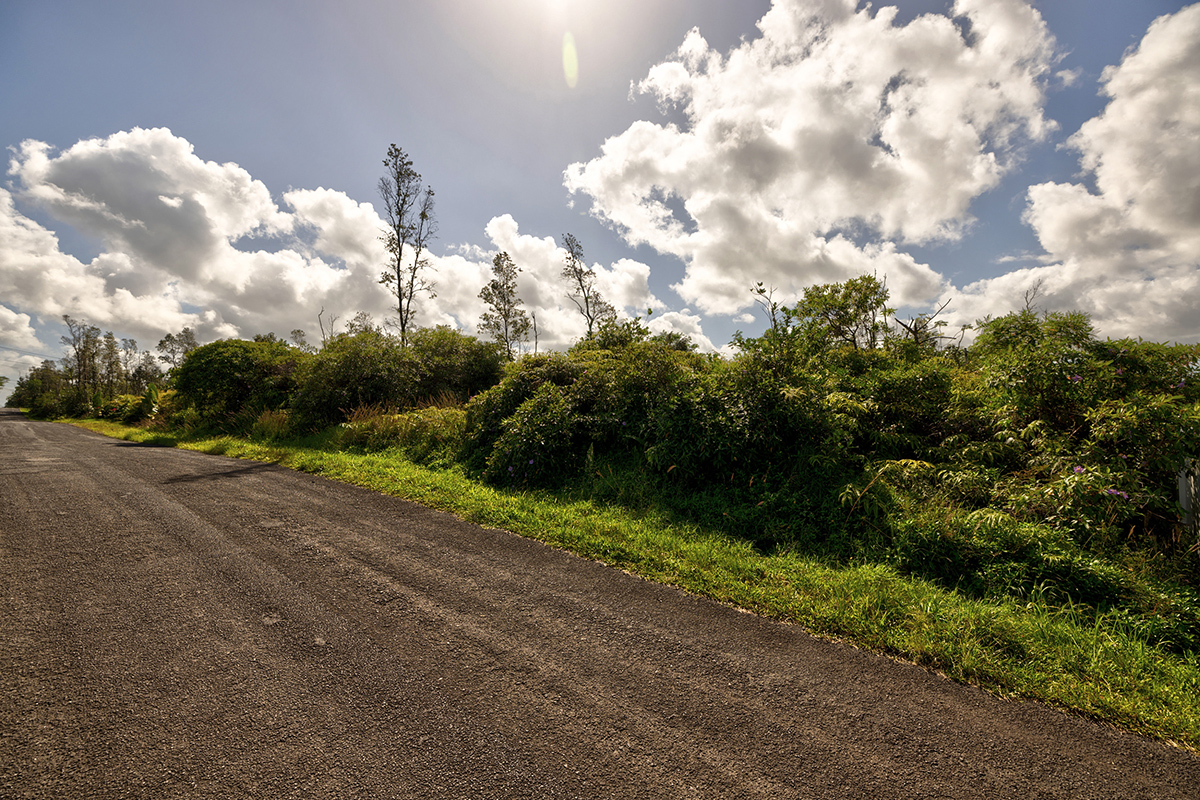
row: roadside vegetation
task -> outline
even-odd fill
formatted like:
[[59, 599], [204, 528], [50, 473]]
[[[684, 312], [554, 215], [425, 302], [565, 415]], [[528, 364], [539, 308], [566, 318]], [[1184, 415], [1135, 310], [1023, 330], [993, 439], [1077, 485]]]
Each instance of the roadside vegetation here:
[[[111, 435], [269, 461], [370, 487], [542, 540], [635, 573], [908, 660], [1007, 696], [1030, 697], [1195, 749], [1200, 745], [1200, 552], [1180, 504], [1180, 479], [1200, 453], [1200, 347], [1098, 338], [1085, 314], [1023, 311], [979, 322], [970, 347], [946, 338], [934, 315], [896, 320], [881, 282], [868, 276], [809, 290], [795, 306], [781, 306], [762, 285], [754, 291], [770, 324], [760, 337], [736, 337], [733, 358], [696, 353], [684, 336], [651, 333], [640, 321], [597, 315], [590, 335], [567, 351], [511, 359], [513, 339], [485, 343], [447, 328], [406, 330], [402, 340], [361, 319], [317, 348], [271, 338], [218, 341], [189, 350], [162, 380], [140, 392], [84, 403], [87, 427]], [[80, 407], [55, 403], [24, 377], [8, 403], [44, 410]]]

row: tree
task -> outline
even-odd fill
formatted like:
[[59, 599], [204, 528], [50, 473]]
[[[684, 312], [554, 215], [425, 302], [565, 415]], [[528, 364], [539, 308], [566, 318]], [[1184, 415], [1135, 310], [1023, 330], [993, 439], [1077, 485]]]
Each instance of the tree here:
[[789, 322], [796, 325], [808, 341], [813, 352], [820, 352], [832, 346], [843, 345], [855, 350], [872, 350], [880, 346], [888, 332], [887, 318], [893, 311], [886, 306], [889, 294], [885, 284], [873, 275], [864, 275], [839, 283], [819, 285], [807, 288], [797, 306], [782, 309]]
[[529, 316], [521, 306], [521, 298], [517, 295], [516, 277], [520, 269], [506, 252], [500, 252], [493, 260], [493, 278], [477, 295], [492, 309], [480, 317], [480, 331], [489, 334], [503, 349], [509, 362], [514, 359], [514, 346], [519, 342], [527, 340], [531, 324]]
[[379, 279], [396, 297], [401, 346], [406, 348], [415, 313], [414, 299], [423, 292], [433, 299], [435, 285], [423, 275], [431, 267], [424, 251], [437, 230], [434, 214], [434, 193], [431, 187], [423, 186], [421, 177], [404, 151], [392, 143], [383, 162], [386, 170], [378, 185], [378, 191], [383, 202], [387, 226], [382, 239], [390, 255], [389, 263]]
[[375, 325], [371, 313], [364, 311], [358, 311], [347, 325], [347, 333], [352, 336], [367, 332], [371, 332], [382, 333], [382, 328]]
[[307, 342], [307, 333], [302, 329], [297, 328], [292, 330], [289, 338], [294, 346], [304, 352], [309, 353], [315, 352], [315, 348]]
[[919, 314], [906, 321], [894, 316], [894, 320], [902, 332], [897, 334], [896, 339], [902, 343], [901, 349], [911, 353], [915, 357], [931, 353], [936, 350], [941, 341], [952, 337], [945, 336], [941, 331], [947, 324], [945, 320], [936, 319], [948, 306], [952, 300], [948, 299], [932, 312]]
[[74, 319], [67, 315], [62, 315], [69, 335], [62, 337], [63, 344], [70, 348], [69, 354], [63, 359], [64, 369], [72, 389], [65, 411], [72, 415], [82, 415], [87, 414], [90, 398], [101, 389], [100, 360], [101, 339], [99, 328]]
[[587, 266], [581, 244], [572, 234], [564, 234], [562, 246], [566, 252], [562, 276], [567, 281], [570, 289], [568, 296], [575, 304], [587, 322], [587, 338], [592, 338], [599, 324], [616, 317], [616, 312], [613, 306], [605, 300], [600, 292], [594, 287], [596, 275], [593, 269]]
[[19, 377], [13, 391], [5, 403], [6, 407], [21, 408], [29, 408], [31, 416], [37, 418], [53, 418], [65, 415], [64, 397], [69, 389], [65, 373], [52, 361], [46, 360], [27, 374]]
[[179, 334], [168, 333], [157, 345], [157, 350], [162, 354], [158, 357], [162, 362], [169, 365], [172, 370], [181, 366], [186, 355], [199, 346], [191, 327], [184, 327]]
[[136, 340], [129, 338], [122, 338], [120, 342], [121, 354], [121, 363], [126, 381], [125, 392], [141, 394], [144, 390], [144, 386], [141, 390], [134, 389], [134, 373], [139, 365], [139, 350]]
[[108, 399], [124, 392], [127, 383], [126, 374], [121, 359], [121, 349], [112, 331], [105, 333], [100, 346], [99, 355], [100, 381], [104, 397]]
[[325, 312], [323, 305], [318, 315], [318, 321], [321, 331], [322, 340], [321, 347], [325, 347], [331, 338], [336, 335], [336, 324], [339, 316], [330, 314], [330, 330], [326, 332], [323, 316]]
[[129, 373], [130, 387], [130, 392], [134, 394], [144, 394], [151, 385], [155, 385], [162, 381], [163, 373], [151, 352], [145, 350], [141, 355], [139, 361]]

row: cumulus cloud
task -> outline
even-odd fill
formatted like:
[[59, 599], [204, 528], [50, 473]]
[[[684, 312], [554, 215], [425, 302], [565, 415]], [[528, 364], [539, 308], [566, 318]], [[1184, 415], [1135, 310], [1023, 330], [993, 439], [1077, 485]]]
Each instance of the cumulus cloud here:
[[[378, 292], [350, 292], [349, 269], [330, 266], [319, 258], [325, 230], [337, 235], [336, 200], [304, 205], [295, 213], [278, 208], [266, 187], [236, 165], [204, 161], [194, 154], [192, 144], [164, 129], [135, 129], [105, 138], [83, 141], [56, 155], [46, 143], [27, 141], [15, 149], [10, 165], [17, 197], [100, 241], [103, 252], [87, 264], [61, 250], [55, 234], [20, 213], [12, 192], [0, 190], [0, 292], [16, 307], [46, 320], [66, 314], [138, 337], [144, 345], [187, 325], [203, 339], [290, 329], [312, 319], [326, 297], [338, 305], [365, 298], [371, 311], [384, 307]], [[317, 245], [305, 247], [295, 233], [298, 228], [315, 229]], [[345, 218], [361, 209], [342, 195]]]
[[1200, 172], [1200, 4], [1154, 20], [1139, 46], [1103, 73], [1104, 93], [1110, 100], [1101, 114], [1085, 123], [1067, 142], [1077, 152], [1088, 183], [1043, 183], [1030, 187], [1025, 221], [1032, 226], [1046, 252], [1047, 265], [972, 284], [963, 292], [966, 305], [1000, 314], [1018, 304], [1024, 290], [1040, 280], [1045, 307], [1086, 310], [1104, 333], [1116, 336], [1137, 336], [1151, 325], [1161, 337], [1186, 341], [1200, 341]]
[[941, 276], [898, 249], [898, 244], [954, 241], [970, 226], [970, 201], [995, 186], [1019, 159], [1023, 143], [1044, 139], [1054, 126], [1042, 116], [1045, 86], [1052, 73], [1054, 42], [1038, 12], [1019, 0], [957, 0], [949, 16], [928, 14], [898, 26], [895, 8], [858, 8], [857, 0], [777, 0], [758, 25], [763, 35], [722, 56], [693, 29], [671, 59], [654, 67], [634, 89], [683, 114], [681, 124], [640, 121], [605, 142], [597, 159], [571, 165], [563, 175], [568, 190], [591, 198], [593, 214], [615, 226], [631, 244], [646, 244], [686, 262], [685, 277], [673, 289], [706, 313], [734, 313], [750, 305], [749, 285], [766, 277], [791, 297], [807, 286], [875, 272], [887, 278], [895, 300], [902, 304], [925, 304], [946, 287]]
[[22, 314], [15, 312], [10, 309], [0, 305], [0, 344], [4, 344], [6, 348], [14, 350], [42, 351], [42, 344], [37, 338], [37, 333], [28, 314]]

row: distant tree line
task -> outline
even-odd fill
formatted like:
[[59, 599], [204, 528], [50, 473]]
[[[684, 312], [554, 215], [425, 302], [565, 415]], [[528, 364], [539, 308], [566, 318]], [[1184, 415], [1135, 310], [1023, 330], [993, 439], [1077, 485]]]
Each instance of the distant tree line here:
[[[60, 362], [46, 360], [19, 378], [5, 405], [11, 407], [29, 408], [35, 416], [46, 418], [66, 416], [82, 417], [101, 414], [105, 403], [121, 396], [142, 396], [151, 385], [162, 383], [163, 373], [153, 353], [140, 350], [136, 340], [128, 338], [117, 339], [112, 332], [101, 333], [99, 328], [65, 315], [61, 318], [69, 333], [61, 338], [68, 352]], [[191, 330], [185, 328], [177, 337], [169, 333], [159, 345], [161, 360], [169, 365], [179, 364], [189, 348], [197, 345]]]

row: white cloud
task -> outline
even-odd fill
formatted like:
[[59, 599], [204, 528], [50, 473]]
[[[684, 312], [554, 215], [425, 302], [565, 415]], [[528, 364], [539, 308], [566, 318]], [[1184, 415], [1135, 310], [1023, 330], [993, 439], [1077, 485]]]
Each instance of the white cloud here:
[[[17, 350], [40, 352], [46, 353], [47, 348], [39, 340], [32, 324], [32, 319], [28, 314], [15, 312], [0, 304], [0, 345]], [[35, 356], [26, 356], [38, 364], [41, 360]]]
[[968, 305], [995, 315], [1019, 306], [1023, 291], [1040, 278], [1043, 282], [1043, 306], [1087, 311], [1104, 334], [1135, 337], [1151, 326], [1159, 337], [1200, 342], [1200, 4], [1154, 21], [1137, 49], [1127, 53], [1121, 64], [1104, 70], [1104, 92], [1111, 99], [1102, 114], [1088, 121], [1069, 139], [1095, 189], [1081, 183], [1044, 183], [1030, 187], [1025, 221], [1033, 227], [1052, 264], [973, 284], [963, 291]]
[[191, 326], [202, 340], [313, 326], [321, 306], [347, 320], [357, 309], [386, 314], [389, 295], [375, 282], [384, 251], [378, 240], [380, 222], [369, 204], [357, 204], [341, 193], [322, 189], [286, 193], [291, 212], [276, 205], [266, 187], [235, 164], [218, 164], [197, 158], [190, 143], [164, 129], [136, 129], [101, 139], [83, 141], [56, 155], [46, 143], [27, 141], [15, 150], [8, 173], [16, 177], [18, 199], [40, 206], [53, 217], [99, 239], [103, 251], [88, 264], [60, 250], [56, 235], [22, 214], [9, 191], [0, 190], [0, 294], [17, 309], [50, 321], [64, 314], [138, 338], [146, 348], [168, 332]]
[[874, 271], [885, 277], [898, 304], [924, 304], [946, 287], [940, 275], [896, 248], [896, 244], [954, 240], [969, 226], [971, 199], [992, 188], [1019, 159], [1021, 144], [1044, 138], [1054, 125], [1042, 117], [1044, 86], [1050, 75], [1055, 42], [1037, 12], [1020, 0], [957, 0], [951, 17], [930, 14], [898, 27], [895, 8], [858, 9], [856, 0], [777, 0], [759, 24], [763, 36], [721, 56], [693, 29], [671, 60], [655, 66], [636, 89], [683, 113], [684, 126], [639, 121], [604, 143], [597, 159], [571, 165], [563, 175], [569, 191], [591, 197], [593, 214], [615, 225], [632, 245], [644, 243], [685, 260], [686, 275], [674, 289], [706, 313], [733, 313], [750, 305], [749, 287], [759, 279], [778, 285], [782, 296], [796, 296], [804, 287]]
[[125, 288], [107, 290], [105, 275], [115, 274], [127, 268], [129, 259], [120, 254], [103, 254], [88, 266], [59, 250], [57, 236], [19, 213], [8, 190], [0, 189], [0, 294], [13, 308], [43, 318], [54, 319], [66, 314], [100, 324], [114, 324], [118, 321], [134, 323], [139, 332], [148, 331], [150, 325], [161, 331], [174, 330], [193, 322], [194, 317], [181, 311], [178, 303], [165, 292], [148, 298], [135, 317], [122, 317], [118, 310], [123, 308], [127, 311], [132, 294]]
[[696, 344], [701, 352], [717, 352], [718, 349], [703, 331], [701, 317], [684, 308], [680, 311], [669, 311], [661, 314], [657, 313], [650, 318], [647, 326], [655, 333], [674, 332], [686, 335]]

